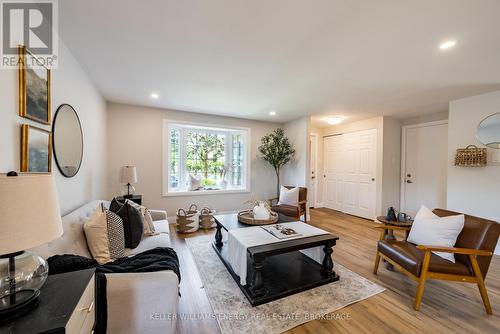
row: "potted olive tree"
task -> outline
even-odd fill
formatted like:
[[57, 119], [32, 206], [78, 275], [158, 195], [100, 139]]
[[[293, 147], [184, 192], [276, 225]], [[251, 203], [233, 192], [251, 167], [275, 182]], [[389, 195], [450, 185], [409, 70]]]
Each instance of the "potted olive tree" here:
[[280, 169], [293, 158], [295, 151], [293, 147], [282, 128], [278, 128], [271, 133], [268, 134], [261, 139], [261, 144], [259, 147], [259, 151], [261, 154], [261, 158], [266, 161], [274, 168], [277, 179], [277, 194], [279, 197], [280, 187]]

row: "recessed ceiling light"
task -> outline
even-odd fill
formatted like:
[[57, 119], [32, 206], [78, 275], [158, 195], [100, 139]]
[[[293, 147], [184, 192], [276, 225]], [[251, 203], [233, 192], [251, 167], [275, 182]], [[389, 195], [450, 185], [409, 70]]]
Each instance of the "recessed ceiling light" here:
[[151, 93], [150, 96], [152, 99], [158, 99], [159, 97], [160, 96], [156, 93]]
[[276, 115], [276, 111], [273, 110], [269, 112], [269, 115], [274, 116]]
[[327, 119], [326, 118], [326, 122], [331, 125], [335, 125], [340, 124], [343, 120], [343, 118], [341, 117], [332, 117]]
[[439, 48], [442, 50], [444, 50], [452, 48], [456, 46], [457, 42], [456, 40], [451, 40], [444, 42], [439, 45]]

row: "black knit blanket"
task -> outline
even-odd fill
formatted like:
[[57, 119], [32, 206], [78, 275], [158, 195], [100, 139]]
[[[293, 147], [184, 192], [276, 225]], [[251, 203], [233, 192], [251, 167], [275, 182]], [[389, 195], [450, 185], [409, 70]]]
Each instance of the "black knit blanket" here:
[[180, 282], [179, 260], [175, 251], [171, 248], [162, 248], [158, 247], [138, 254], [131, 257], [122, 258], [103, 265], [98, 264], [96, 260], [81, 256], [68, 254], [51, 256], [47, 261], [49, 265], [49, 275], [57, 274], [93, 268], [96, 270], [96, 324], [95, 333], [106, 333], [107, 323], [106, 277], [105, 274], [122, 273], [156, 272], [156, 271], [171, 270], [178, 276]]

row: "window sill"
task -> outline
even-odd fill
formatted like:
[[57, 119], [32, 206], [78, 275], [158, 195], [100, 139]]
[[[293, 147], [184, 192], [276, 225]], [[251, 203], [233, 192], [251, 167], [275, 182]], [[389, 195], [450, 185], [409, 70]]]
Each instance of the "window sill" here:
[[193, 196], [214, 195], [225, 194], [246, 193], [250, 193], [250, 190], [246, 189], [227, 189], [225, 190], [212, 190], [190, 191], [181, 191], [164, 193], [162, 197], [167, 197], [188, 196]]

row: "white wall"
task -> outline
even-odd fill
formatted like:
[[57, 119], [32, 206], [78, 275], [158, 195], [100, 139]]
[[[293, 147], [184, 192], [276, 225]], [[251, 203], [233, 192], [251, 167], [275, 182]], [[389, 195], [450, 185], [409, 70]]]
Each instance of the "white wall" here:
[[[484, 147], [475, 137], [476, 128], [480, 121], [487, 116], [500, 111], [500, 91], [491, 93], [457, 100], [450, 102], [449, 115], [448, 151], [449, 155], [447, 189], [447, 203], [448, 209], [495, 220], [500, 222], [500, 165], [489, 165], [485, 167], [477, 168], [458, 167], [454, 166], [454, 159], [457, 148], [463, 148], [471, 144]], [[491, 162], [491, 154], [496, 150], [488, 148], [489, 162]], [[499, 245], [496, 254], [500, 253]]]
[[[203, 206], [208, 206], [220, 212], [238, 210], [245, 207], [244, 202], [250, 199], [266, 199], [274, 197], [276, 180], [273, 168], [267, 163], [258, 158], [258, 147], [263, 136], [277, 128], [280, 124], [201, 114], [146, 107], [108, 103], [108, 108], [107, 177], [108, 182], [107, 193], [109, 198], [120, 194], [122, 186], [118, 181], [120, 167], [124, 165], [137, 165], [138, 182], [135, 186], [137, 194], [142, 194], [146, 206], [157, 209], [166, 209], [169, 216], [173, 216], [179, 208], [184, 208], [193, 203]], [[232, 126], [247, 127], [251, 129], [251, 193], [214, 194], [206, 195], [162, 197], [162, 128], [164, 119]]]
[[381, 205], [382, 211], [380, 214], [385, 214], [388, 207], [392, 206], [398, 209], [400, 205], [401, 159], [401, 123], [399, 120], [389, 117], [384, 117], [383, 124], [383, 143], [382, 147], [378, 146], [383, 150], [382, 177], [382, 201]]
[[[62, 176], [53, 160], [52, 169], [55, 176], [60, 202], [62, 215], [92, 199], [104, 197], [105, 191], [105, 170], [106, 158], [105, 154], [106, 128], [106, 106], [103, 99], [79, 64], [62, 42], [59, 40], [59, 68], [52, 70], [51, 101], [52, 117], [60, 104], [65, 103], [71, 104], [77, 112], [81, 120], [84, 134], [84, 153], [83, 162], [79, 173], [73, 178], [69, 179]], [[0, 129], [0, 172], [20, 171], [20, 124], [25, 123], [49, 130], [50, 126], [45, 126], [18, 116], [18, 71], [1, 69], [0, 74], [0, 90], [2, 94], [2, 101]]]
[[289, 139], [295, 150], [294, 159], [284, 166], [281, 179], [283, 185], [290, 185], [308, 187], [308, 178], [310, 171], [310, 165], [309, 124], [310, 122], [309, 117], [302, 117], [295, 120], [285, 123], [283, 127], [285, 131], [285, 134]]

